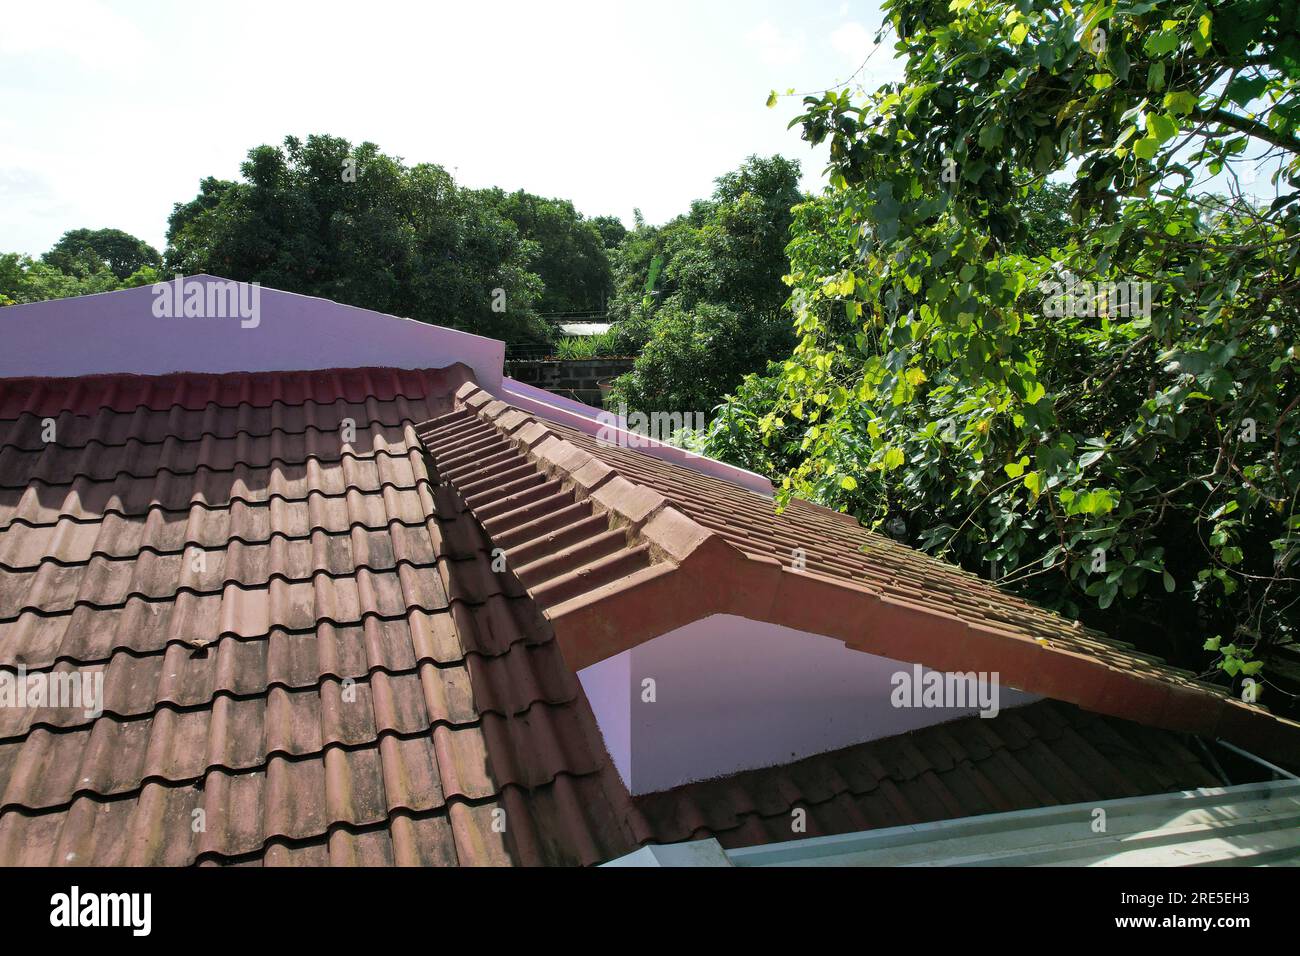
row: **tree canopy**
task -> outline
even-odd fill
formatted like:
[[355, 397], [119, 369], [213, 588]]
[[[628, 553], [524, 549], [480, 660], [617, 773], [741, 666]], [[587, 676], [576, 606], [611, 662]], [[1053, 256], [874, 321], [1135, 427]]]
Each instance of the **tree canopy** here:
[[431, 164], [408, 166], [368, 142], [354, 147], [345, 139], [324, 135], [285, 139], [283, 147], [258, 146], [241, 166], [242, 182], [203, 179], [198, 197], [176, 205], [169, 221], [166, 265], [169, 272], [218, 274], [510, 340], [547, 337], [550, 331], [534, 315], [544, 289], [534, 268], [539, 249], [477, 192], [459, 187], [442, 167]]
[[[1227, 682], [1269, 674], [1270, 648], [1296, 638], [1300, 473], [1297, 290], [1300, 280], [1299, 46], [1296, 5], [1268, 0], [1050, 3], [1039, 0], [886, 0], [887, 27], [905, 64], [904, 79], [860, 98], [845, 90], [807, 98], [796, 121], [808, 141], [829, 144], [831, 196], [797, 216], [790, 251], [796, 348], [774, 377], [747, 381], [716, 421], [709, 447], [737, 461], [781, 468], [782, 496], [798, 494], [853, 512], [872, 525]], [[1050, 179], [1068, 185], [1071, 220], [1036, 233], [1030, 226], [1056, 202]], [[1267, 195], [1241, 188], [1256, 169]]]
[[121, 230], [109, 228], [93, 230], [81, 228], [66, 232], [60, 239], [42, 258], [44, 262], [68, 274], [91, 274], [104, 265], [120, 280], [125, 280], [143, 268], [159, 269], [163, 261], [157, 250], [143, 241]]
[[495, 189], [460, 188], [444, 168], [431, 164], [408, 165], [367, 142], [355, 147], [337, 136], [317, 135], [301, 140], [290, 135], [279, 148], [265, 144], [249, 151], [238, 181], [204, 177], [194, 198], [175, 205], [169, 219], [165, 257], [140, 239], [116, 229], [73, 229], [38, 260], [15, 253], [0, 256], [0, 305], [85, 294], [155, 281], [159, 275], [210, 273], [464, 329], [514, 342], [550, 342], [555, 332], [537, 313], [601, 313], [613, 294], [612, 259], [628, 232], [614, 216], [584, 217], [569, 201]]
[[510, 193], [495, 188], [478, 192], [485, 203], [516, 227], [523, 238], [537, 245], [533, 268], [542, 281], [544, 289], [536, 308], [542, 313], [603, 312], [612, 291], [612, 275], [608, 252], [611, 240], [615, 246], [626, 231], [617, 219], [587, 220], [567, 200], [547, 199], [521, 191]]
[[689, 212], [658, 228], [639, 223], [620, 246], [614, 269], [615, 296], [609, 313], [621, 322], [616, 328], [625, 353], [640, 353], [633, 371], [615, 382], [614, 399], [642, 411], [708, 412], [748, 373], [764, 369], [767, 360], [788, 354], [793, 341], [783, 308], [789, 292], [783, 281], [793, 206], [799, 202], [799, 163], [779, 156], [751, 157], [737, 169], [718, 178], [711, 198], [694, 202]]
[[0, 254], [0, 306], [91, 294], [157, 282], [162, 259], [158, 252], [142, 240], [116, 229], [83, 229], [68, 231], [39, 259], [15, 253]]

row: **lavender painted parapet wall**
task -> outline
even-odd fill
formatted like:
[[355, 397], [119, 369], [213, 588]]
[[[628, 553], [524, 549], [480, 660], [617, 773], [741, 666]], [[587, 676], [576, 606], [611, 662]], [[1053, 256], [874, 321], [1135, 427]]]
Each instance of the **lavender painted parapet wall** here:
[[[0, 332], [5, 346], [0, 351], [0, 377], [61, 377], [113, 373], [153, 374], [288, 371], [360, 367], [443, 368], [460, 361], [471, 368], [479, 384], [492, 391], [501, 385], [505, 345], [500, 341], [314, 297], [265, 288], [259, 290], [259, 314], [255, 325], [245, 326], [238, 317], [156, 317], [153, 286], [0, 308]], [[192, 276], [184, 280], [204, 284], [229, 282], [212, 276]]]
[[[257, 320], [248, 323], [239, 317], [157, 316], [155, 287], [144, 287], [0, 308], [0, 377], [70, 377], [98, 374], [140, 374], [262, 372], [374, 367], [403, 368], [444, 368], [460, 362], [470, 368], [479, 386], [532, 413], [595, 435], [603, 431], [628, 438], [621, 421], [613, 428], [595, 419], [598, 410], [503, 377], [505, 343], [489, 338], [309, 296], [262, 287], [257, 290]], [[771, 484], [762, 476], [637, 436], [634, 446], [645, 453], [771, 497]], [[207, 275], [183, 277], [184, 287], [234, 286], [244, 301], [252, 300], [250, 285]]]
[[[893, 675], [913, 672], [914, 665], [846, 648], [842, 641], [730, 615], [714, 615], [669, 632], [582, 670], [578, 674], [616, 768], [632, 794], [658, 792], [685, 783], [759, 768], [789, 764], [802, 758], [968, 716], [977, 711], [970, 707], [893, 707]], [[1001, 685], [997, 704], [1004, 711], [1042, 698]], [[655, 701], [643, 700], [643, 680], [654, 680]]]

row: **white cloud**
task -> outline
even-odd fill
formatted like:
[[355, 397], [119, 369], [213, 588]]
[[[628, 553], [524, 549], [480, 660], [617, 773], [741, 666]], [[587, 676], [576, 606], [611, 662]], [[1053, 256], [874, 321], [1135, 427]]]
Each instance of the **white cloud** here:
[[762, 62], [771, 66], [790, 66], [800, 61], [803, 57], [806, 43], [802, 34], [789, 35], [784, 33], [769, 21], [765, 20], [750, 30], [746, 37], [747, 45], [755, 51]]
[[859, 22], [849, 21], [836, 28], [832, 33], [830, 39], [832, 47], [846, 59], [854, 68], [864, 60], [874, 46], [874, 34]]
[[142, 34], [130, 21], [95, 0], [70, 0], [64, 3], [28, 3], [15, 5], [6, 11], [4, 32], [0, 32], [0, 54], [7, 57], [35, 54], [67, 57], [84, 66], [100, 69], [116, 66], [140, 54], [144, 46]]

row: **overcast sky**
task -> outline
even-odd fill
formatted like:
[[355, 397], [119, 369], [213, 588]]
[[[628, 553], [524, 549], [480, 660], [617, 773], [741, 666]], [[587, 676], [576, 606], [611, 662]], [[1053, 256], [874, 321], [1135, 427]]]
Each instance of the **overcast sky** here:
[[[167, 216], [175, 202], [192, 199], [203, 176], [234, 178], [249, 147], [322, 132], [376, 144], [409, 162], [439, 162], [467, 186], [496, 186], [571, 199], [585, 215], [616, 214], [630, 225], [635, 206], [654, 224], [667, 220], [710, 191], [713, 179], [754, 153], [780, 153], [803, 161], [807, 189], [820, 189], [823, 160], [785, 126], [798, 109], [798, 97], [765, 108], [769, 89], [821, 90], [848, 78], [866, 58], [881, 17], [875, 0], [598, 2], [464, 3], [333, 2], [175, 3], [40, 0], [7, 8], [0, 47], [0, 251], [43, 253], [68, 228], [116, 226], [163, 248]], [[884, 48], [858, 79], [873, 86], [897, 71]]]

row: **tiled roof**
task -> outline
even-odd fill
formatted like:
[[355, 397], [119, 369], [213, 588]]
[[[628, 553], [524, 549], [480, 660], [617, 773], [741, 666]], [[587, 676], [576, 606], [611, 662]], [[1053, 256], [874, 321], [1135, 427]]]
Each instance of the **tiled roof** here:
[[[535, 605], [510, 576], [493, 572], [482, 532], [455, 491], [431, 478], [412, 426], [446, 412], [464, 369], [436, 372], [384, 370], [151, 378], [119, 376], [59, 381], [0, 382], [0, 668], [104, 675], [104, 714], [95, 718], [79, 708], [0, 707], [0, 863], [181, 864], [194, 862], [337, 863], [593, 863], [630, 847], [626, 801], [580, 689]], [[52, 417], [55, 441], [41, 434]]]
[[[1083, 712], [1070, 705], [1041, 701], [988, 718], [975, 716], [815, 756], [781, 767], [756, 770], [636, 798], [656, 841], [664, 844], [713, 836], [729, 848], [1014, 810], [1173, 792], [1223, 784], [1173, 733]], [[806, 830], [794, 831], [795, 809], [802, 809]]]
[[[1300, 764], [1300, 726], [1195, 679], [1194, 675], [1028, 603], [960, 569], [871, 533], [851, 518], [798, 500], [780, 515], [763, 496], [525, 413], [468, 382], [458, 389], [456, 409], [418, 429], [445, 479], [457, 488], [554, 626], [567, 660], [576, 670], [710, 614], [727, 613], [837, 638], [852, 648], [945, 671], [997, 671], [1004, 684], [1125, 719], [1234, 741], [1283, 763]], [[806, 553], [806, 569], [794, 568], [795, 548]], [[438, 445], [454, 438], [456, 451], [440, 452]]]
[[[786, 545], [806, 548], [810, 569], [800, 579], [874, 599], [938, 588], [952, 614], [925, 609], [926, 621], [997, 620], [999, 639], [1072, 638], [1072, 660], [1115, 660], [1145, 680], [1153, 663], [886, 541], [868, 539], [880, 552], [857, 555], [859, 532], [850, 520], [801, 504], [774, 518], [770, 500], [493, 404], [455, 367], [439, 371], [371, 370], [0, 381], [0, 670], [104, 676], [104, 714], [49, 707], [0, 707], [0, 864], [374, 863], [589, 864], [621, 855], [642, 842], [714, 833], [731, 845], [956, 815], [1200, 785], [1207, 774], [1169, 735], [1043, 703], [633, 800], [614, 771], [574, 668], [720, 607], [783, 621], [765, 589], [786, 588], [780, 564]], [[987, 645], [961, 645], [960, 669], [998, 667]], [[827, 618], [797, 588], [803, 604], [792, 624], [816, 631]], [[788, 830], [793, 807], [809, 809], [807, 834]], [[860, 607], [840, 604], [878, 640]], [[504, 549], [509, 570], [497, 573], [495, 549]], [[910, 659], [931, 663], [927, 644]]]

